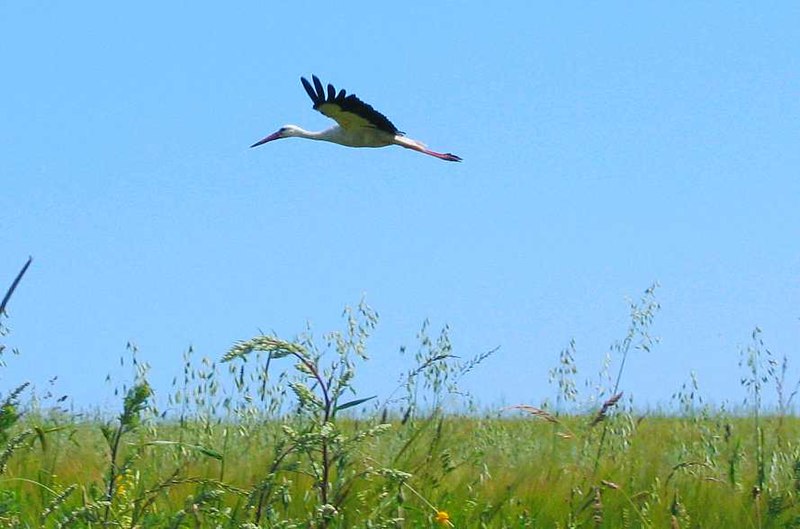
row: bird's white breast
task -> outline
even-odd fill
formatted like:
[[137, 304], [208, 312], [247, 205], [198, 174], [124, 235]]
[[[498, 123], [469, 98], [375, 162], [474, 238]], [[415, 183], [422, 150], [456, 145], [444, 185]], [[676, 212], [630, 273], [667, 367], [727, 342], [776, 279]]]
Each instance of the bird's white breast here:
[[351, 147], [383, 147], [393, 144], [394, 135], [378, 129], [366, 127], [358, 127], [347, 129], [337, 126], [324, 131], [320, 139]]

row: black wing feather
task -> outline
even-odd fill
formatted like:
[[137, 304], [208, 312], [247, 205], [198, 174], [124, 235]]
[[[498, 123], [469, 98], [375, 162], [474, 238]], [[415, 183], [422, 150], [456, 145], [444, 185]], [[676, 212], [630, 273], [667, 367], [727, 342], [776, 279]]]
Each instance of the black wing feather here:
[[319, 99], [324, 101], [325, 99], [325, 92], [323, 88], [322, 84], [318, 77], [316, 75], [312, 75], [312, 78], [317, 95]]
[[301, 77], [302, 84], [307, 93], [316, 106], [318, 103], [318, 98], [311, 85], [307, 79]]
[[342, 111], [354, 114], [363, 118], [376, 128], [392, 134], [403, 134], [386, 116], [376, 110], [370, 105], [362, 101], [354, 94], [347, 95], [343, 89], [337, 93], [332, 84], [328, 84], [326, 93], [321, 82], [316, 75], [312, 75], [313, 87], [307, 79], [301, 77], [302, 84], [314, 104], [314, 109], [318, 110], [322, 104], [334, 104], [339, 106]]

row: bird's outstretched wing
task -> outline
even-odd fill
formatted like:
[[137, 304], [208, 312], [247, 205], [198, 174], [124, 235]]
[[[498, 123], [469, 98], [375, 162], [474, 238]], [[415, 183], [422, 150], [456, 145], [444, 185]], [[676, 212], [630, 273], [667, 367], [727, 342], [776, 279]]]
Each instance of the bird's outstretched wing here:
[[354, 129], [364, 127], [379, 129], [391, 134], [404, 134], [385, 116], [368, 104], [363, 102], [353, 94], [347, 95], [344, 89], [337, 93], [333, 85], [327, 84], [327, 93], [317, 76], [312, 75], [313, 85], [305, 78], [301, 77], [302, 84], [314, 104], [313, 108], [328, 117], [334, 120], [344, 129]]

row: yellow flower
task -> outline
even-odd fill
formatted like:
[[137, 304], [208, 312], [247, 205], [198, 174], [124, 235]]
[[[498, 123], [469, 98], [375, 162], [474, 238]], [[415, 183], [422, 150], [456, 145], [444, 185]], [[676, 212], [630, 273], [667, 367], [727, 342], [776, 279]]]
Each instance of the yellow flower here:
[[435, 521], [440, 524], [448, 526], [452, 526], [452, 523], [450, 522], [450, 518], [448, 513], [444, 511], [437, 511], [435, 517]]

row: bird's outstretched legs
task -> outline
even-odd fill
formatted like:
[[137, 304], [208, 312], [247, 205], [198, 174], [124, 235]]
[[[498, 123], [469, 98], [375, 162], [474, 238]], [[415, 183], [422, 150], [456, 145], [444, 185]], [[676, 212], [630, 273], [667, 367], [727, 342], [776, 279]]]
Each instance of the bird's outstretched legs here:
[[403, 136], [396, 136], [394, 140], [395, 144], [412, 150], [447, 161], [459, 162], [463, 161], [460, 157], [451, 153], [440, 153], [428, 149], [421, 143]]
[[460, 157], [451, 153], [440, 153], [432, 151], [425, 149], [418, 151], [423, 153], [443, 160], [456, 162], [460, 162], [463, 160]]

